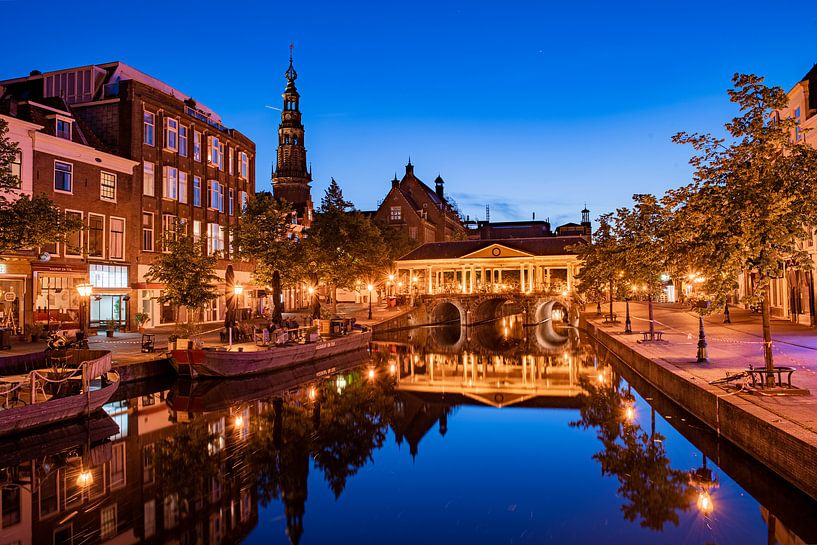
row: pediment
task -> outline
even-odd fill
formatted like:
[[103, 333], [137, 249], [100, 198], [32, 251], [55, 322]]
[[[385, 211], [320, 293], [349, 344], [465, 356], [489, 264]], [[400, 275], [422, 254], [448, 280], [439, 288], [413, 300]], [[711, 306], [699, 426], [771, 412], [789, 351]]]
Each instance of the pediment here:
[[496, 258], [533, 257], [533, 254], [514, 249], [504, 245], [496, 243], [471, 253], [463, 256], [463, 258], [487, 258], [489, 259]]

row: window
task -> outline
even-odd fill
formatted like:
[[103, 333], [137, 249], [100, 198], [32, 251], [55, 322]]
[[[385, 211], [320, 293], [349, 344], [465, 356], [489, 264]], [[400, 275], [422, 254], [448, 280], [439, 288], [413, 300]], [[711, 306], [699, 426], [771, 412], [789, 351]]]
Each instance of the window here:
[[208, 139], [208, 162], [222, 170], [223, 170], [223, 160], [224, 144], [219, 142], [218, 138], [214, 136], [210, 136]]
[[202, 190], [201, 185], [201, 178], [198, 176], [194, 176], [193, 181], [193, 205], [198, 207], [202, 207], [201, 200], [201, 194]]
[[397, 222], [402, 221], [402, 210], [401, 206], [390, 206], [390, 221]]
[[22, 151], [18, 151], [15, 155], [10, 165], [11, 171], [11, 175], [17, 180], [12, 187], [20, 188], [22, 183]]
[[239, 176], [247, 180], [248, 176], [248, 155], [244, 152], [239, 153]]
[[208, 187], [208, 208], [218, 210], [222, 213], [224, 210], [224, 187], [218, 181], [210, 180]]
[[800, 141], [802, 137], [802, 131], [800, 127], [800, 123], [801, 111], [800, 106], [795, 109], [794, 117], [796, 125], [795, 126], [795, 141]]
[[155, 114], [144, 110], [143, 133], [143, 143], [147, 145], [153, 146], [155, 139]]
[[143, 167], [143, 194], [147, 196], [155, 196], [155, 174], [154, 163], [150, 162], [144, 162]]
[[188, 203], [188, 174], [184, 172], [179, 172], [178, 177], [178, 199], [179, 203]]
[[124, 242], [125, 220], [122, 218], [109, 217], [109, 255], [110, 259], [124, 259]]
[[104, 216], [90, 213], [88, 217], [88, 256], [101, 258], [104, 257]]
[[[83, 234], [82, 228], [68, 234], [66, 238], [65, 247], [65, 256], [82, 256], [82, 248], [83, 242], [82, 238]], [[83, 213], [75, 211], [66, 211], [66, 215], [68, 219], [76, 219], [82, 222]]]
[[2, 526], [4, 529], [17, 524], [21, 521], [21, 508], [22, 506], [20, 492], [21, 488], [16, 486], [8, 486], [2, 488]]
[[201, 232], [202, 222], [198, 220], [193, 220], [193, 241], [195, 245], [200, 244], [201, 240], [202, 230]]
[[169, 251], [168, 244], [176, 239], [176, 228], [178, 221], [176, 216], [168, 214], [164, 214], [162, 217], [162, 229], [163, 251], [167, 252]]
[[246, 212], [246, 210], [248, 202], [248, 196], [247, 192], [243, 191], [239, 191], [239, 196], [241, 211], [242, 213]]
[[201, 139], [202, 135], [199, 131], [194, 131], [193, 148], [193, 158], [197, 161], [201, 161]]
[[154, 218], [153, 213], [143, 212], [142, 217], [142, 229], [143, 233], [142, 238], [142, 251], [154, 252]]
[[188, 153], [188, 127], [183, 125], [179, 127], [179, 147], [178, 151], [180, 156], [187, 157]]
[[228, 173], [231, 175], [235, 174], [234, 173], [234, 150], [231, 146], [228, 149]]
[[143, 484], [148, 484], [153, 483], [155, 476], [154, 455], [155, 447], [153, 443], [143, 446], [142, 466], [143, 470]]
[[101, 511], [100, 518], [100, 538], [103, 540], [109, 540], [116, 536], [117, 532], [117, 504], [104, 507]]
[[72, 121], [60, 118], [56, 118], [56, 129], [55, 133], [57, 137], [62, 138], [68, 140], [72, 140]]
[[207, 247], [208, 255], [213, 255], [217, 253], [223, 253], [224, 249], [224, 232], [220, 225], [216, 223], [207, 223], [208, 230], [207, 237], [208, 249]]
[[229, 215], [233, 215], [234, 213], [234, 190], [235, 189], [231, 188], [228, 191], [228, 211]]
[[39, 492], [39, 510], [40, 518], [43, 518], [58, 511], [59, 507], [58, 484], [57, 471], [53, 471], [40, 481]]
[[73, 164], [58, 161], [55, 161], [54, 174], [54, 190], [57, 191], [71, 193], [72, 191], [72, 176]]
[[163, 169], [163, 196], [165, 199], [176, 200], [178, 191], [178, 169], [175, 167], [165, 166]]
[[177, 119], [171, 118], [165, 118], [165, 130], [164, 135], [165, 149], [172, 151], [178, 151], [178, 128], [179, 124]]
[[117, 178], [115, 174], [105, 172], [101, 172], [100, 177], [100, 198], [103, 200], [112, 201], [116, 202], [116, 184]]
[[409, 238], [412, 240], [417, 240], [418, 228], [416, 227], [409, 227]]

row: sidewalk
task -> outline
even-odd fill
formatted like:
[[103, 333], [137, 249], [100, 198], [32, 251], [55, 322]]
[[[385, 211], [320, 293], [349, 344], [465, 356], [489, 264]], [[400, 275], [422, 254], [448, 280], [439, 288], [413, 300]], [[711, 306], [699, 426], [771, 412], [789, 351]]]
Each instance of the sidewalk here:
[[[709, 382], [747, 369], [749, 365], [761, 368], [764, 364], [760, 314], [730, 306], [731, 324], [723, 324], [723, 313], [704, 318], [709, 363], [696, 364], [698, 333], [698, 315], [676, 304], [654, 304], [655, 329], [664, 332], [665, 342], [643, 342], [639, 332], [649, 329], [647, 304], [630, 302], [630, 307], [633, 335], [624, 335], [625, 303], [615, 303], [614, 310], [622, 322], [618, 324], [603, 324], [601, 319], [590, 313], [585, 314], [587, 319], [622, 343], [649, 358], [662, 361], [703, 381]], [[793, 386], [810, 390], [810, 395], [793, 397], [738, 394], [742, 398], [806, 430], [817, 433], [817, 330], [781, 320], [772, 320], [773, 351], [776, 366], [788, 366], [797, 369], [792, 378]]]

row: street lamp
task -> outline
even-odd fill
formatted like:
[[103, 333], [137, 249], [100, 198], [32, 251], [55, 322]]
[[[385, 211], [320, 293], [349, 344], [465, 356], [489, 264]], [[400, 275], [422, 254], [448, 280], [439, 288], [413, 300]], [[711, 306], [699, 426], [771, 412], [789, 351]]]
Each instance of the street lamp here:
[[89, 283], [82, 283], [75, 286], [80, 297], [80, 329], [83, 335], [83, 338], [87, 338], [87, 328], [89, 320], [89, 308], [84, 308], [90, 306], [89, 301], [93, 291], [93, 285]]
[[625, 329], [624, 334], [632, 334], [632, 327], [630, 314], [629, 301], [630, 299], [628, 295], [625, 299]]
[[371, 283], [370, 282], [367, 286], [368, 292], [369, 305], [368, 310], [368, 319], [371, 320], [372, 318], [372, 295], [373, 287]]
[[[235, 310], [236, 302], [233, 297], [232, 304], [232, 310], [230, 318], [228, 331], [229, 341], [229, 347], [231, 350], [233, 343], [233, 331], [235, 319]], [[233, 292], [236, 297], [241, 295], [243, 292], [243, 286], [240, 284], [235, 284], [233, 287]]]
[[388, 288], [388, 295], [392, 295], [392, 287], [391, 287], [394, 281], [395, 277], [396, 276], [392, 273], [391, 272], [388, 276], [388, 280], [387, 284]]

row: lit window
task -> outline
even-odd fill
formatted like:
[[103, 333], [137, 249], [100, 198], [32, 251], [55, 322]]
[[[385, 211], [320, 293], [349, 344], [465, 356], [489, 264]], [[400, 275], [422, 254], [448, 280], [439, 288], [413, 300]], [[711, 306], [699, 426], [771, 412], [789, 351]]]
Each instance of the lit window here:
[[178, 172], [178, 199], [179, 203], [188, 203], [188, 174], [184, 172]]
[[176, 151], [178, 150], [178, 120], [171, 118], [167, 118], [165, 121], [165, 149]]
[[109, 247], [110, 259], [124, 259], [124, 241], [125, 219], [112, 217], [109, 220], [109, 227], [110, 231], [109, 236]]
[[100, 177], [100, 196], [101, 200], [116, 201], [116, 184], [117, 178], [115, 174], [105, 172], [101, 172]]
[[143, 131], [143, 143], [152, 146], [154, 145], [155, 137], [155, 114], [147, 111], [144, 112]]
[[179, 155], [186, 157], [188, 154], [188, 127], [183, 125], [179, 127]]
[[56, 136], [67, 140], [71, 140], [72, 136], [72, 122], [68, 120], [57, 118], [56, 121]]
[[398, 222], [402, 220], [402, 208], [399, 206], [392, 206], [390, 209], [390, 221]]
[[202, 231], [201, 230], [202, 222], [198, 220], [193, 220], [193, 240], [194, 244], [200, 244], [201, 240]]
[[224, 247], [224, 232], [220, 225], [216, 223], [207, 223], [208, 231], [207, 235], [208, 251], [208, 255], [214, 255], [217, 253], [223, 253]]
[[143, 167], [143, 194], [147, 196], [155, 196], [155, 183], [154, 164], [151, 162], [144, 162]]
[[239, 156], [240, 160], [240, 169], [239, 174], [242, 178], [247, 179], [248, 175], [248, 157], [245, 152], [241, 152]]
[[199, 131], [194, 131], [193, 148], [193, 158], [197, 161], [201, 161], [201, 153], [202, 133], [198, 132]]
[[142, 240], [142, 247], [143, 251], [154, 252], [154, 217], [152, 213], [143, 212], [142, 217], [142, 229], [143, 233]]
[[193, 205], [197, 207], [201, 207], [201, 194], [202, 190], [201, 185], [201, 178], [198, 176], [194, 176], [193, 181]]
[[113, 504], [102, 509], [100, 517], [100, 538], [103, 540], [108, 540], [114, 538], [117, 534], [117, 504]]
[[69, 194], [72, 190], [72, 172], [73, 168], [72, 164], [58, 161], [55, 161], [54, 180], [54, 187], [55, 191], [68, 192]]
[[178, 169], [174, 167], [166, 166], [163, 169], [163, 196], [165, 199], [176, 200], [178, 196]]
[[95, 214], [89, 214], [88, 227], [88, 257], [104, 257], [104, 216]]
[[208, 139], [208, 162], [222, 170], [223, 170], [223, 158], [224, 144], [219, 142], [218, 138], [214, 136], [210, 136]]
[[208, 208], [218, 210], [224, 213], [224, 186], [217, 181], [211, 180], [208, 185]]
[[235, 174], [234, 173], [234, 150], [231, 146], [228, 149], [228, 173], [231, 175]]

